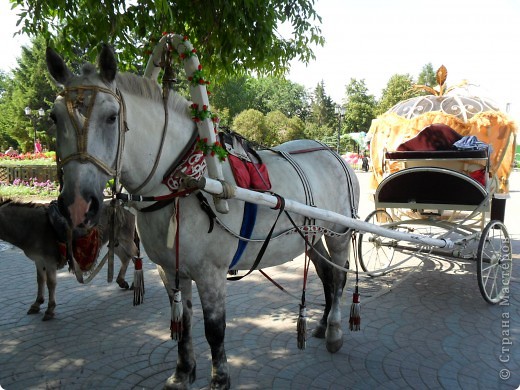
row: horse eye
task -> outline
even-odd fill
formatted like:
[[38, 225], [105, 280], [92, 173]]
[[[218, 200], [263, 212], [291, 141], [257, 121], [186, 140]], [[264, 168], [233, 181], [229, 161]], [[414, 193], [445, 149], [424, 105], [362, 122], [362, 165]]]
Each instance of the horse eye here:
[[117, 116], [118, 115], [114, 114], [112, 115], [107, 118], [107, 122], [108, 124], [112, 124], [116, 122], [117, 118]]

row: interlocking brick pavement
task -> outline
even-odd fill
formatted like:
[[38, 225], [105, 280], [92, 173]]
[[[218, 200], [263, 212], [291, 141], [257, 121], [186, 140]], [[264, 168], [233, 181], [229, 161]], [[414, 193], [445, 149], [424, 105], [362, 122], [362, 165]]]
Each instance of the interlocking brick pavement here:
[[[348, 331], [348, 317], [354, 278], [349, 278], [343, 313], [344, 346], [337, 354], [327, 353], [323, 340], [309, 338], [306, 350], [298, 350], [296, 340], [297, 301], [279, 290], [257, 272], [239, 282], [228, 283], [226, 346], [233, 389], [423, 389], [516, 389], [520, 384], [520, 286], [519, 282], [520, 250], [520, 173], [513, 173], [511, 189], [512, 199], [508, 200], [506, 223], [514, 241], [514, 269], [508, 305], [489, 305], [482, 298], [478, 288], [475, 262], [460, 260], [450, 261], [430, 255], [419, 261], [416, 257], [402, 269], [380, 278], [361, 278], [362, 328], [358, 333]], [[19, 250], [0, 242], [0, 387], [7, 390], [28, 389], [160, 389], [173, 371], [176, 360], [175, 342], [169, 338], [169, 302], [154, 265], [146, 257], [144, 262], [146, 291], [144, 305], [132, 307], [132, 292], [119, 289], [116, 284], [107, 284], [103, 270], [90, 285], [79, 285], [71, 274], [62, 269], [58, 275], [56, 319], [42, 323], [43, 314], [25, 315], [36, 294], [35, 266]], [[200, 305], [194, 304], [194, 346], [197, 357], [197, 379], [191, 388], [207, 388], [211, 369], [209, 348], [204, 336]], [[300, 296], [302, 268], [301, 258], [266, 271], [295, 296]], [[307, 292], [307, 300], [322, 302], [320, 284], [313, 274]], [[309, 325], [312, 329], [320, 318], [321, 308], [311, 304]], [[363, 197], [361, 215], [367, 215], [371, 206]], [[360, 181], [366, 186], [366, 174], [359, 173]], [[508, 380], [500, 379], [508, 372], [512, 375]], [[194, 302], [199, 299], [194, 288]]]

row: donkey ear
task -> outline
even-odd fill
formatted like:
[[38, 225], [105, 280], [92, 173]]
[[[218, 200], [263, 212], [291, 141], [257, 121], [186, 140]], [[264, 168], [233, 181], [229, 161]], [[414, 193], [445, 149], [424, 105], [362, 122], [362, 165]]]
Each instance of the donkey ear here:
[[117, 72], [117, 63], [114, 52], [110, 46], [103, 43], [101, 51], [99, 56], [98, 63], [100, 70], [100, 74], [102, 78], [105, 82], [110, 83], [114, 80]]
[[47, 47], [46, 52], [46, 61], [49, 72], [56, 82], [62, 86], [64, 86], [67, 82], [73, 75], [71, 71], [68, 68], [61, 56], [56, 53], [51, 47]]

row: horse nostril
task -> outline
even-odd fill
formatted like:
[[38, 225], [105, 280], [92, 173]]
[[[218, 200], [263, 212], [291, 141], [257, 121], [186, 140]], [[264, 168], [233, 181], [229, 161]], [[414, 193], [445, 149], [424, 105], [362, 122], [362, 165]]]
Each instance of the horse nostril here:
[[100, 208], [100, 204], [99, 200], [95, 197], [91, 197], [90, 200], [89, 204], [89, 208], [86, 216], [88, 220], [92, 221], [96, 221], [99, 214]]

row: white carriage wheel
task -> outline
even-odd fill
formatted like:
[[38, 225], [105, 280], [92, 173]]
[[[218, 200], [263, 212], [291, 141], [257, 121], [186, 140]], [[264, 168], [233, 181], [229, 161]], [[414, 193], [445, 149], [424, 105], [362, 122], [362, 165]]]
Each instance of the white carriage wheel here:
[[[383, 274], [385, 269], [389, 268], [392, 264], [395, 250], [392, 244], [395, 240], [372, 233], [359, 233], [358, 250], [358, 256], [361, 268], [371, 276], [375, 276]], [[376, 209], [366, 217], [365, 221], [373, 224], [382, 225], [393, 222], [392, 218], [388, 212], [382, 209]]]
[[499, 302], [508, 294], [512, 268], [512, 247], [509, 235], [504, 224], [496, 219], [487, 224], [482, 233], [479, 243], [477, 255], [477, 275], [479, 288], [484, 299], [488, 302], [494, 304]]

